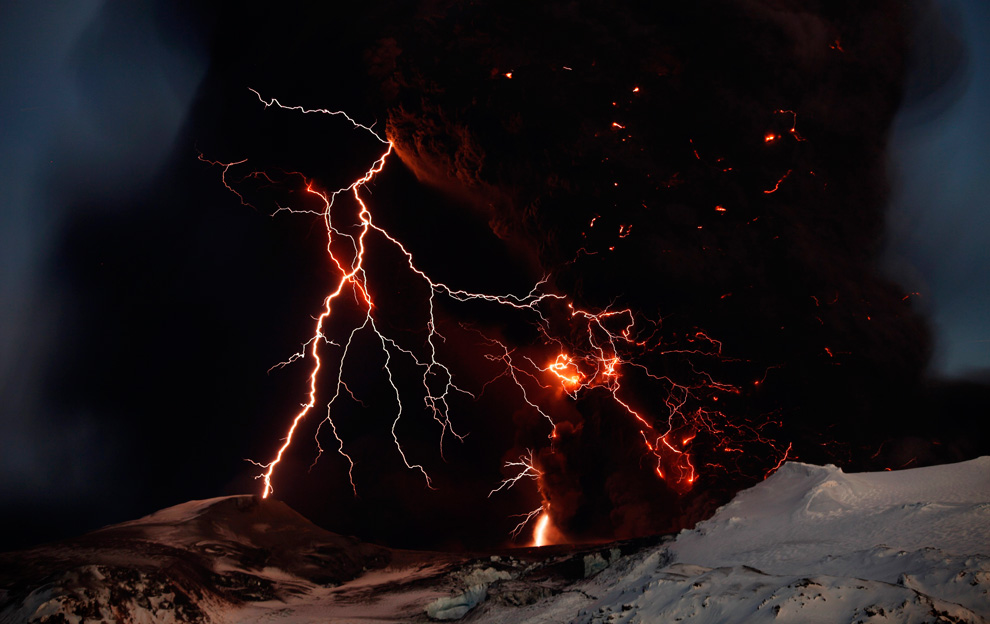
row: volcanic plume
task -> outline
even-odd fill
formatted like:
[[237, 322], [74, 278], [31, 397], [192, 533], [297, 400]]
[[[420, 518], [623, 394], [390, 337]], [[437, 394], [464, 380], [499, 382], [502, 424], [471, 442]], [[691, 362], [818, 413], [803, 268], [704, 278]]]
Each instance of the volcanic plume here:
[[[293, 105], [346, 111], [395, 145], [386, 167], [362, 191], [376, 222], [407, 245], [430, 278], [475, 292], [524, 293], [545, 276], [544, 291], [560, 297], [541, 320], [489, 305], [437, 303], [438, 345], [460, 384], [479, 398], [458, 397], [451, 414], [464, 442], [447, 440], [439, 452], [437, 423], [409, 408], [398, 432], [411, 458], [431, 473], [436, 491], [401, 464], [389, 428], [396, 408], [373, 341], [358, 344], [347, 382], [360, 402], [342, 404], [337, 423], [354, 462], [355, 498], [343, 459], [326, 452], [314, 467], [313, 428], [303, 431], [276, 476], [275, 495], [328, 528], [401, 547], [460, 547], [501, 543], [519, 519], [510, 516], [547, 504], [563, 540], [628, 537], [690, 526], [739, 488], [764, 478], [784, 458], [859, 467], [892, 468], [972, 456], [982, 443], [965, 431], [966, 406], [986, 401], [985, 387], [928, 392], [923, 373], [932, 342], [911, 290], [886, 279], [877, 269], [888, 189], [886, 139], [904, 89], [906, 57], [916, 31], [905, 3], [714, 0], [700, 3], [439, 1], [316, 8], [297, 2], [190, 9], [210, 32], [209, 69], [170, 162], [155, 183], [162, 194], [79, 199], [49, 269], [63, 287], [65, 318], [52, 335], [62, 359], [46, 373], [45, 400], [60, 414], [99, 414], [105, 431], [140, 444], [107, 443], [128, 489], [176, 501], [256, 488], [251, 460], [268, 461], [305, 389], [305, 368], [270, 369], [304, 343], [334, 274], [318, 219], [270, 212], [303, 196], [300, 179], [327, 193], [363, 176], [384, 145], [348, 124], [264, 107], [248, 89]], [[369, 259], [381, 321], [413, 342], [422, 335], [423, 287], [391, 268], [395, 250]], [[276, 204], [246, 208], [224, 190], [216, 170], [196, 160], [197, 151], [207, 160], [248, 163], [280, 180]], [[506, 355], [531, 363], [530, 398], [553, 415], [553, 430], [506, 375]], [[487, 495], [518, 472], [518, 458], [529, 458], [540, 479]], [[589, 360], [607, 337], [622, 337], [624, 353]], [[333, 377], [317, 389], [318, 412], [333, 389]], [[178, 42], [184, 30], [162, 26]]]
[[[908, 15], [900, 2], [805, 5], [782, 2], [715, 2], [692, 5], [588, 2], [513, 7], [502, 3], [433, 3], [368, 54], [388, 109], [388, 132], [401, 159], [418, 177], [484, 214], [497, 235], [531, 251], [554, 287], [588, 308], [629, 307], [662, 320], [662, 331], [674, 341], [702, 332], [722, 343], [722, 357], [705, 362], [707, 374], [736, 383], [743, 393], [721, 406], [736, 422], [777, 420], [780, 442], [794, 441], [796, 456], [844, 462], [873, 445], [871, 455], [896, 424], [902, 430], [917, 417], [914, 393], [930, 350], [930, 337], [907, 292], [883, 278], [876, 269], [887, 187], [883, 158], [886, 136], [901, 95]], [[636, 443], [616, 422], [621, 416], [594, 398], [579, 399], [568, 440], [557, 444], [559, 455], [546, 458], [544, 488], [561, 509], [561, 520], [576, 533], [628, 535], [675, 528], [693, 520], [687, 509], [710, 492], [673, 494], [627, 459]], [[711, 452], [699, 461], [717, 465], [721, 460]]]

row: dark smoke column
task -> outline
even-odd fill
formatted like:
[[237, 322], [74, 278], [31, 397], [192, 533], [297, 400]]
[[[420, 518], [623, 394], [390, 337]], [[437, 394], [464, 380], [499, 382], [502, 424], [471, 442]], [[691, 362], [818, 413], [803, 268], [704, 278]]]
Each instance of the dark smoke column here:
[[[658, 320], [673, 340], [683, 341], [700, 331], [722, 342], [724, 358], [706, 363], [706, 372], [744, 390], [722, 410], [733, 419], [780, 423], [774, 434], [801, 459], [859, 465], [886, 460], [880, 443], [914, 426], [919, 380], [930, 349], [928, 332], [903, 289], [881, 278], [875, 267], [887, 194], [884, 159], [886, 135], [901, 94], [907, 13], [902, 3], [736, 1], [693, 3], [433, 3], [385, 38], [367, 57], [389, 111], [388, 132], [401, 159], [418, 177], [485, 213], [496, 233], [531, 251], [555, 288], [586, 308], [625, 305]], [[747, 474], [726, 474], [720, 482], [701, 483], [688, 494], [675, 494], [636, 464], [635, 440], [594, 396], [578, 401], [554, 458], [545, 457], [544, 490], [571, 536], [624, 536], [678, 528], [693, 521], [733, 488], [764, 476], [757, 456]], [[714, 465], [722, 461], [714, 450], [698, 461]]]

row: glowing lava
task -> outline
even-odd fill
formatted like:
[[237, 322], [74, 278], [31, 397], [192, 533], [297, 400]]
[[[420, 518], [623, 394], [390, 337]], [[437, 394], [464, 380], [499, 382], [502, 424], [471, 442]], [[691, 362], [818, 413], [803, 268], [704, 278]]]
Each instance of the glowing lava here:
[[544, 511], [537, 521], [534, 530], [534, 536], [533, 547], [542, 547], [548, 545], [549, 543], [547, 534], [550, 521], [549, 514]]

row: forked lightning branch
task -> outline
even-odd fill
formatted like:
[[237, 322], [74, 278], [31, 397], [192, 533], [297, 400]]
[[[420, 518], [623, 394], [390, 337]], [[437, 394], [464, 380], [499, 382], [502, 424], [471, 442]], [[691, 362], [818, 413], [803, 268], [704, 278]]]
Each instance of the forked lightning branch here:
[[[690, 446], [700, 430], [728, 440], [734, 435], [775, 446], [749, 425], [736, 425], [719, 412], [687, 405], [696, 392], [737, 393], [738, 389], [701, 373], [685, 383], [653, 372], [642, 360], [646, 354], [665, 354], [658, 324], [629, 309], [579, 310], [565, 296], [551, 291], [549, 276], [522, 294], [492, 294], [472, 292], [433, 279], [418, 267], [412, 253], [397, 238], [375, 222], [369, 200], [368, 186], [396, 153], [392, 141], [343, 112], [284, 105], [251, 90], [265, 107], [275, 107], [304, 114], [337, 116], [381, 146], [381, 152], [360, 177], [341, 189], [325, 190], [310, 175], [296, 172], [306, 196], [316, 201], [317, 209], [278, 205], [271, 212], [305, 213], [319, 216], [325, 229], [326, 254], [335, 275], [308, 339], [299, 351], [278, 367], [302, 360], [309, 363], [305, 401], [289, 422], [283, 439], [268, 462], [254, 462], [262, 469], [263, 497], [273, 494], [276, 472], [301, 429], [322, 401], [320, 420], [313, 427], [319, 454], [324, 450], [319, 438], [328, 428], [336, 450], [347, 461], [349, 481], [357, 494], [356, 462], [335, 422], [335, 405], [353, 396], [344, 379], [350, 361], [361, 356], [354, 345], [357, 335], [370, 335], [384, 357], [382, 372], [395, 397], [391, 433], [395, 451], [408, 469], [420, 472], [427, 487], [434, 487], [427, 469], [407, 455], [397, 430], [411, 400], [421, 400], [440, 427], [440, 447], [448, 434], [461, 439], [451, 420], [450, 405], [453, 394], [474, 395], [457, 384], [451, 369], [437, 354], [443, 338], [438, 329], [434, 310], [440, 297], [455, 302], [482, 301], [523, 316], [536, 326], [550, 350], [541, 358], [519, 353], [518, 349], [489, 337], [484, 340], [496, 350], [478, 356], [501, 365], [503, 376], [518, 390], [518, 399], [546, 421], [549, 452], [558, 436], [553, 404], [537, 398], [546, 389], [561, 388], [567, 400], [576, 400], [583, 392], [606, 392], [615, 407], [641, 435], [640, 453], [653, 457], [654, 473], [676, 491], [689, 490], [699, 476]], [[376, 285], [369, 279], [368, 258], [382, 244], [391, 245], [406, 265], [401, 267], [426, 286], [423, 306], [427, 311], [423, 348], [415, 350], [402, 346], [385, 323], [379, 322], [374, 294]], [[657, 386], [664, 398], [663, 414], [649, 415], [623, 389], [622, 378], [629, 370]], [[238, 187], [252, 180], [274, 181], [267, 172], [251, 170], [247, 160], [225, 163], [206, 161], [223, 168], [222, 181], [245, 204], [249, 203]], [[524, 478], [535, 480], [539, 488], [542, 474], [532, 451], [518, 461], [505, 464], [513, 474], [491, 492], [511, 487]], [[405, 359], [420, 375], [421, 397], [402, 396], [398, 360]], [[518, 534], [530, 520], [538, 518], [536, 544], [552, 519], [552, 511], [543, 492], [542, 506], [528, 513], [512, 533]], [[575, 330], [562, 337], [553, 333], [548, 318], [552, 306], [563, 306]], [[696, 350], [670, 349], [669, 354], [719, 356], [720, 345], [699, 331]], [[342, 345], [331, 344], [326, 335], [339, 316], [346, 327], [334, 326], [335, 334], [347, 336]], [[357, 305], [359, 314], [334, 314], [340, 308]], [[330, 388], [329, 397], [319, 397], [320, 389]]]

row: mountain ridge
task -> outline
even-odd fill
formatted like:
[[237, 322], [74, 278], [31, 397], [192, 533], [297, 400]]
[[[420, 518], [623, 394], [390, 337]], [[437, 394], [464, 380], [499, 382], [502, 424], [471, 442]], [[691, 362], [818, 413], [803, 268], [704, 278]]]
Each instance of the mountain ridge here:
[[675, 535], [603, 544], [514, 549], [484, 553], [448, 553], [394, 550], [321, 529], [280, 501], [246, 495], [191, 501], [73, 539], [0, 556], [0, 624], [180, 623], [343, 622], [422, 622], [459, 619], [471, 623], [519, 624], [567, 621], [588, 624], [672, 621], [727, 624], [785, 622], [985, 624], [990, 620], [990, 456], [954, 464], [879, 473], [846, 473], [836, 467], [789, 462], [766, 480], [742, 492], [694, 528]]

